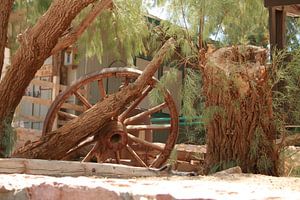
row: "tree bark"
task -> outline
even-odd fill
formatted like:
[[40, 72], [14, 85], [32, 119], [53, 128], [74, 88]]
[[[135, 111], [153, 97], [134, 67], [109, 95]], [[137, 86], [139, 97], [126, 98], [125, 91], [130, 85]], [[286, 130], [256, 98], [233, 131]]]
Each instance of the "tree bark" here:
[[273, 120], [272, 105], [272, 93], [265, 65], [266, 55], [266, 51], [257, 47], [249, 46], [239, 46], [220, 49], [210, 55], [203, 70], [204, 84], [204, 95], [206, 99], [206, 111], [208, 115], [207, 128], [207, 145], [206, 168], [207, 173], [218, 171], [238, 165], [246, 173], [257, 173], [271, 175], [278, 175], [278, 161], [279, 157], [275, 142], [276, 131]]
[[5, 48], [7, 44], [7, 34], [9, 17], [12, 10], [12, 7], [14, 0], [1, 0], [0, 3], [1, 7], [0, 5], [0, 77], [1, 79], [3, 65], [4, 63], [4, 58]]
[[[50, 56], [52, 50], [64, 32], [69, 28], [72, 21], [82, 9], [96, 1], [94, 0], [67, 0], [65, 1], [55, 0], [47, 11], [32, 28], [28, 28], [18, 39], [20, 43], [20, 46], [13, 57], [11, 66], [8, 70], [6, 75], [0, 83], [0, 97], [1, 101], [0, 110], [0, 141], [2, 141], [5, 133], [10, 134], [4, 131], [10, 126], [13, 116], [13, 114], [23, 95], [30, 82], [39, 68], [43, 65], [44, 60]], [[6, 148], [4, 143], [1, 142], [0, 147], [0, 156], [4, 156], [2, 151]]]
[[147, 66], [140, 77], [133, 83], [123, 88], [118, 92], [103, 99], [103, 101], [97, 103], [91, 108], [82, 114], [77, 118], [69, 122], [62, 127], [42, 137], [39, 141], [30, 144], [18, 150], [13, 156], [16, 157], [30, 158], [49, 159], [62, 159], [68, 151], [75, 147], [87, 138], [91, 136], [98, 136], [103, 134], [102, 131], [107, 123], [118, 116], [125, 106], [137, 98], [148, 85], [149, 82], [162, 62], [165, 54], [174, 43], [174, 39], [170, 38], [155, 56], [151, 62]]

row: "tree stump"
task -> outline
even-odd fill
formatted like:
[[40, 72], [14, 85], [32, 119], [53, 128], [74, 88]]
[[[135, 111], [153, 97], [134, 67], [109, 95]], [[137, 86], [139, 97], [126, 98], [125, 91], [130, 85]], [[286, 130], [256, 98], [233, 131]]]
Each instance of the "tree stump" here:
[[266, 59], [267, 55], [266, 50], [258, 47], [250, 46], [239, 46], [233, 47], [222, 48], [207, 56], [206, 65], [202, 68], [204, 82], [203, 89], [206, 102], [205, 104], [207, 120], [207, 145], [206, 172], [211, 173], [229, 168], [235, 166], [240, 166], [244, 173], [257, 173], [269, 175], [278, 175], [278, 163], [279, 155], [274, 142], [276, 134], [276, 130], [273, 119], [272, 106], [272, 95], [271, 86], [269, 82], [266, 64]]

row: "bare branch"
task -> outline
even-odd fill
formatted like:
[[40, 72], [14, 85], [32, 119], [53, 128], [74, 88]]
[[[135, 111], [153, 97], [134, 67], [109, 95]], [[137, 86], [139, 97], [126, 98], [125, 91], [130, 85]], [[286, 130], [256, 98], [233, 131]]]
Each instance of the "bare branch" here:
[[53, 48], [51, 53], [52, 55], [63, 49], [68, 47], [74, 43], [83, 33], [88, 27], [95, 19], [97, 16], [111, 5], [112, 5], [112, 0], [101, 0], [100, 2], [96, 3], [92, 9], [89, 13], [83, 20], [80, 24], [79, 26], [74, 29], [73, 29], [67, 34], [61, 38], [59, 40], [55, 47]]

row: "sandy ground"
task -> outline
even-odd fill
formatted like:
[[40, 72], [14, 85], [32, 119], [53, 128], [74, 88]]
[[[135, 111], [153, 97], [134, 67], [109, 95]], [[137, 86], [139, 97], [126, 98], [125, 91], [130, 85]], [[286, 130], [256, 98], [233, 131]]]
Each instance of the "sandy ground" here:
[[[163, 200], [176, 199], [270, 199], [300, 199], [300, 147], [288, 147], [285, 153], [285, 175], [291, 177], [272, 177], [260, 175], [246, 174], [224, 174], [212, 176], [182, 177], [160, 177], [124, 179], [118, 179], [90, 177], [54, 177], [34, 175], [14, 174], [9, 175], [5, 174], [0, 174], [0, 200], [21, 200], [25, 199], [36, 200], [45, 200], [68, 199], [72, 200], [91, 199], [159, 199]], [[31, 140], [35, 140], [37, 134], [33, 132], [32, 136]]]

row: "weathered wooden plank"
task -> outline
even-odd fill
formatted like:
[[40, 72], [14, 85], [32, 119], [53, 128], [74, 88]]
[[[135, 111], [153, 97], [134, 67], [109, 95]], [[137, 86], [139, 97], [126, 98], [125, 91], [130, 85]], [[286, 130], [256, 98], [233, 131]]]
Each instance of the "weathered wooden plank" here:
[[171, 125], [169, 124], [160, 124], [158, 125], [128, 125], [127, 124], [126, 129], [130, 131], [131, 130], [161, 130], [170, 129], [171, 127]]
[[285, 128], [300, 128], [300, 125], [285, 125]]
[[[51, 88], [52, 89], [53, 87], [57, 87], [55, 86], [57, 85], [52, 82], [45, 81], [37, 79], [33, 79], [31, 82], [31, 84], [39, 86]], [[59, 86], [60, 90], [62, 91], [66, 89], [67, 87], [68, 86], [60, 85]]]
[[28, 115], [24, 115], [20, 113], [18, 115], [19, 118], [33, 122], [43, 122], [45, 120], [45, 116], [36, 116]]
[[0, 173], [4, 174], [19, 173], [38, 175], [61, 176], [88, 176], [111, 177], [127, 177], [125, 178], [134, 177], [138, 177], [161, 176], [166, 172], [161, 172], [157, 170], [139, 167], [133, 167], [129, 166], [112, 164], [102, 163], [75, 162], [71, 161], [54, 161], [34, 159], [21, 159], [15, 158], [13, 159], [0, 159]]
[[[46, 106], [50, 106], [52, 103], [52, 101], [48, 99], [37, 98], [35, 97], [27, 96], [23, 96], [22, 100], [25, 101], [37, 104], [45, 105]], [[73, 110], [83, 112], [85, 110], [83, 106], [81, 106], [74, 104], [68, 103], [64, 103], [62, 106], [62, 108], [70, 109]]]
[[53, 66], [50, 64], [45, 64], [36, 72], [35, 76], [38, 77], [45, 77], [52, 76], [53, 74]]

